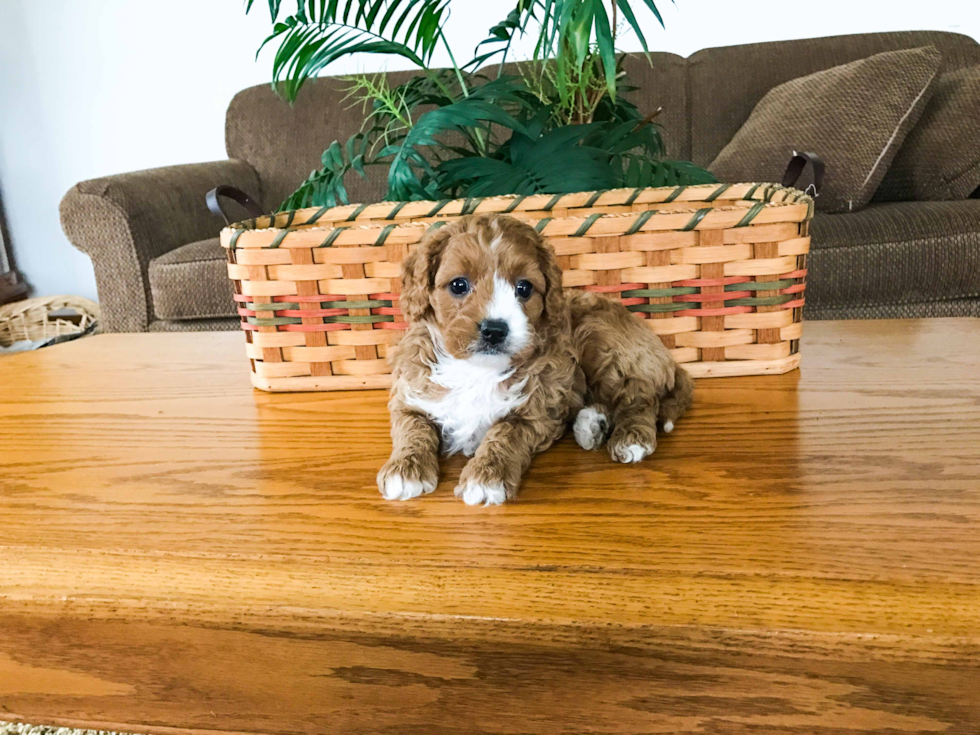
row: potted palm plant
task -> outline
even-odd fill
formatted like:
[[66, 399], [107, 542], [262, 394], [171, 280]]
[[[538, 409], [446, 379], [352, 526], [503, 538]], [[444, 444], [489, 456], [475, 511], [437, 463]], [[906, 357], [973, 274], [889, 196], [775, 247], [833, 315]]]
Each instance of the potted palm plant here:
[[[641, 111], [628, 100], [629, 84], [616, 43], [622, 29], [632, 30], [644, 51], [648, 48], [637, 12], [649, 13], [663, 24], [655, 0], [519, 0], [504, 20], [493, 27], [466, 63], [459, 63], [445, 33], [451, 0], [297, 0], [290, 15], [281, 0], [267, 0], [273, 30], [261, 47], [274, 46], [273, 85], [281, 97], [293, 102], [302, 86], [332, 63], [356, 53], [394, 56], [409, 60], [421, 73], [402, 85], [389, 86], [384, 75], [350, 77], [350, 100], [365, 105], [365, 122], [361, 130], [346, 141], [333, 141], [325, 148], [319, 168], [281, 205], [281, 209], [348, 204], [344, 182], [349, 175], [372, 176], [387, 168], [387, 201], [438, 200], [446, 198], [574, 192], [625, 187], [693, 185], [717, 181], [710, 173], [688, 162], [667, 160], [655, 111]], [[532, 58], [522, 63], [506, 66], [515, 41], [525, 35], [535, 40]], [[439, 47], [448, 53], [450, 68], [432, 68], [431, 60]], [[246, 0], [246, 13], [253, 9], [254, 0]]]

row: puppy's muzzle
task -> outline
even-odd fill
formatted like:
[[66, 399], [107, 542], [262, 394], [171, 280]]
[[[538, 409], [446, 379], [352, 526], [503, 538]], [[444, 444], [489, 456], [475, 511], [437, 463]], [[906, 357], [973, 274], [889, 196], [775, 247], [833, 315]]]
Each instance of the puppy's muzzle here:
[[508, 325], [505, 321], [497, 319], [486, 319], [479, 324], [481, 339], [483, 344], [495, 350], [501, 347], [506, 340], [509, 333], [509, 329]]

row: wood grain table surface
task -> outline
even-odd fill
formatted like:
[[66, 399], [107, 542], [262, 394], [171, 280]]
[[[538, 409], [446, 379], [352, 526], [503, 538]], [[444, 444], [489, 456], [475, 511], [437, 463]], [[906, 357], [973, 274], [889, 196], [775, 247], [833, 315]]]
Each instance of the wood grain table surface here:
[[401, 504], [382, 501], [373, 479], [390, 448], [385, 393], [262, 394], [250, 388], [241, 333], [106, 335], [0, 360], [0, 719], [118, 728], [142, 732], [355, 733], [686, 733], [709, 734], [980, 733], [980, 320], [806, 323], [802, 370], [788, 375], [698, 381], [695, 407], [650, 459], [636, 466], [614, 465], [605, 453], [585, 453], [568, 437], [534, 462], [518, 502], [495, 508], [468, 508], [451, 494], [463, 460], [449, 460], [435, 494]]

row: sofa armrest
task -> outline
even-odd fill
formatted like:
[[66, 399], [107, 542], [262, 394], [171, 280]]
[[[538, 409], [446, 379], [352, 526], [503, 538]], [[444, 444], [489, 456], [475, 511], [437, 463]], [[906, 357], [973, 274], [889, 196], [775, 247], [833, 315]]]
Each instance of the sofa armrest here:
[[230, 184], [261, 198], [259, 177], [248, 163], [236, 159], [147, 170], [96, 179], [77, 184], [63, 198], [60, 209], [63, 230], [74, 246], [89, 256], [93, 263], [103, 318], [103, 330], [111, 332], [146, 331], [154, 316], [148, 277], [150, 260], [183, 245], [217, 236], [222, 224], [205, 206], [205, 194], [217, 185]]

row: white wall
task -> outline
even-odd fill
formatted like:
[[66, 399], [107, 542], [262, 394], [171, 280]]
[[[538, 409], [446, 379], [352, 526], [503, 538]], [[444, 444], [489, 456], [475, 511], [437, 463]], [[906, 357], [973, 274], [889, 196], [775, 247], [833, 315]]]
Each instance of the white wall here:
[[[95, 297], [95, 281], [88, 258], [70, 246], [60, 229], [57, 206], [64, 192], [80, 180], [143, 168], [224, 158], [223, 122], [226, 106], [236, 90], [268, 80], [269, 55], [254, 63], [254, 51], [268, 29], [264, 3], [245, 18], [242, 0], [169, 0], [164, 3], [128, 0], [0, 0], [0, 164], [0, 183], [15, 259], [38, 294], [71, 293]], [[686, 56], [705, 47], [805, 37], [916, 28], [958, 31], [980, 39], [980, 4], [975, 0], [818, 0], [808, 3], [758, 4], [734, 3], [729, 0], [664, 0], [665, 32], [646, 14], [650, 47]], [[455, 0], [449, 35], [458, 59], [465, 56], [513, 2]], [[334, 71], [375, 71], [378, 60], [351, 62]], [[405, 68], [393, 61], [388, 68]]]

